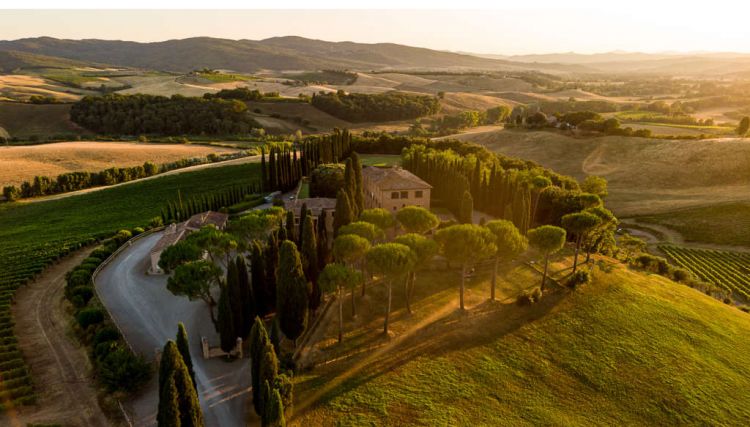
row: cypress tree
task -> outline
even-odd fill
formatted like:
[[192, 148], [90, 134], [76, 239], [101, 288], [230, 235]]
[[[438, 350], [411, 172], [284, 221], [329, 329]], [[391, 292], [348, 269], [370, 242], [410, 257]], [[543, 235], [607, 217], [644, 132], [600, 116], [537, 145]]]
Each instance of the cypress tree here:
[[251, 381], [253, 397], [253, 403], [256, 414], [262, 415], [261, 409], [261, 384], [259, 380], [260, 376], [260, 367], [263, 351], [269, 342], [268, 334], [262, 320], [256, 316], [250, 334], [249, 352], [251, 368]]
[[302, 248], [303, 246], [304, 233], [305, 221], [310, 213], [305, 202], [303, 204], [300, 211], [300, 217], [298, 229], [297, 234], [297, 242], [299, 247]]
[[203, 427], [204, 425], [202, 412], [196, 391], [192, 386], [192, 382], [186, 366], [181, 357], [178, 357], [173, 376], [174, 382], [179, 395], [180, 426], [185, 427]]
[[303, 266], [306, 278], [312, 284], [309, 299], [310, 310], [316, 311], [320, 304], [321, 292], [317, 282], [318, 282], [319, 269], [316, 238], [314, 228], [312, 215], [308, 215], [306, 219], [304, 230], [305, 235], [303, 237], [302, 256]]
[[254, 241], [251, 246], [251, 281], [252, 293], [254, 298], [255, 308], [256, 315], [262, 316], [268, 313], [268, 292], [266, 284], [266, 266], [263, 247], [260, 242]]
[[277, 278], [276, 271], [279, 264], [279, 239], [272, 233], [270, 233], [268, 239], [265, 252], [266, 276], [266, 280], [267, 300], [266, 304], [268, 308], [269, 312], [276, 309], [276, 298]]
[[229, 302], [232, 316], [233, 330], [236, 337], [241, 336], [241, 332], [245, 323], [243, 301], [243, 291], [240, 287], [240, 280], [236, 262], [230, 260], [227, 267], [226, 285], [229, 296]]
[[294, 212], [291, 210], [286, 212], [286, 216], [285, 225], [286, 239], [293, 241], [295, 241], [295, 226], [294, 221], [295, 217]]
[[218, 305], [218, 321], [217, 321], [220, 338], [221, 349], [226, 352], [230, 352], [235, 347], [237, 334], [236, 336], [235, 331], [229, 292], [227, 284], [223, 284]]
[[253, 292], [250, 283], [247, 266], [243, 257], [238, 255], [235, 260], [238, 277], [238, 285], [241, 297], [241, 311], [243, 320], [238, 330], [241, 337], [247, 338], [251, 327], [251, 320], [256, 316], [256, 305], [254, 299]]
[[286, 241], [281, 244], [277, 274], [277, 314], [280, 324], [280, 328], [286, 337], [292, 340], [296, 340], [306, 328], [307, 324], [309, 302], [307, 285], [298, 251], [294, 243]]
[[182, 358], [187, 368], [189, 373], [195, 389], [197, 390], [197, 384], [195, 380], [195, 374], [193, 368], [192, 359], [189, 348], [189, 342], [186, 330], [184, 325], [181, 321], [178, 324], [178, 331], [176, 337], [176, 344]]
[[318, 218], [317, 240], [318, 246], [318, 271], [321, 271], [329, 261], [329, 255], [328, 234], [326, 224], [328, 216], [328, 211], [322, 210]]
[[281, 333], [279, 325], [278, 318], [274, 317], [272, 321], [271, 327], [270, 340], [271, 344], [272, 344], [277, 355], [281, 355], [280, 349], [281, 337]]
[[[259, 368], [259, 379], [258, 377], [259, 384], [263, 384], [269, 387], [274, 383], [278, 373], [278, 361], [273, 346], [270, 342], [267, 342], [265, 346], [262, 350]], [[267, 399], [263, 392], [260, 392], [261, 397], [260, 406], [261, 410], [260, 414], [265, 414]]]
[[[163, 349], [159, 366], [159, 403], [157, 415], [158, 426], [203, 426], [202, 414], [196, 391], [186, 365], [174, 341], [168, 340]], [[177, 399], [177, 412], [178, 418], [174, 418], [175, 414], [174, 404], [175, 394]]]
[[464, 191], [461, 201], [460, 209], [459, 214], [459, 222], [466, 224], [471, 224], [473, 220], [473, 200], [470, 191]]
[[352, 152], [351, 158], [355, 181], [355, 195], [353, 203], [356, 207], [358, 214], [360, 214], [364, 209], [364, 194], [362, 172], [362, 165], [359, 157], [356, 152]]
[[344, 188], [349, 201], [351, 212], [352, 210], [352, 217], [356, 218], [358, 215], [357, 209], [355, 201], [356, 193], [356, 180], [353, 169], [352, 161], [349, 157], [345, 162], [344, 184]]
[[169, 376], [166, 384], [164, 384], [162, 393], [159, 398], [159, 402], [157, 416], [157, 423], [158, 427], [181, 427], [180, 419], [179, 394], [173, 376]]
[[338, 189], [336, 205], [334, 216], [334, 234], [337, 234], [340, 227], [348, 224], [352, 222], [354, 217], [351, 208], [350, 202], [346, 192], [344, 189]]
[[284, 414], [284, 409], [279, 390], [273, 389], [270, 393], [269, 402], [266, 409], [266, 415], [264, 419], [264, 425], [270, 427], [285, 427], [286, 425]]

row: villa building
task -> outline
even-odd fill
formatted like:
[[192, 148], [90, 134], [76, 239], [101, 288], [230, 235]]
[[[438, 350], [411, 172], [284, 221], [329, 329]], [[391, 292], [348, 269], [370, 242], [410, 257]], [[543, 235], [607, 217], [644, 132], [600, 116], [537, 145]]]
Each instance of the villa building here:
[[430, 209], [430, 195], [432, 186], [412, 173], [400, 167], [371, 167], [364, 167], [362, 172], [365, 208], [382, 208], [394, 212], [403, 207], [412, 205]]

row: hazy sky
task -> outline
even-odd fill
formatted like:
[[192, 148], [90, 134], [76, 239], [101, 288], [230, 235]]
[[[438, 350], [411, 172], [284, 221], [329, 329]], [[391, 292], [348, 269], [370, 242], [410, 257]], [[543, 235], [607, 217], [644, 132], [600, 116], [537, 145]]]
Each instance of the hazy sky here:
[[[105, 11], [73, 10], [61, 11], [39, 10], [32, 11], [0, 10], [0, 39], [46, 36], [77, 39], [92, 38], [152, 41], [199, 36], [207, 36], [237, 39], [261, 39], [275, 36], [296, 35], [333, 41], [391, 42], [445, 50], [506, 54], [543, 53], [572, 51], [589, 53], [619, 50], [652, 52], [675, 51], [727, 51], [750, 52], [750, 3], [716, 0], [691, 6], [689, 1], [671, 4], [657, 0], [646, 2], [632, 0], [627, 2], [589, 2], [566, 8], [555, 6], [571, 2], [545, 2], [533, 9], [519, 7], [490, 10], [265, 10], [250, 11], [152, 10]], [[618, 7], [606, 7], [608, 3]]]

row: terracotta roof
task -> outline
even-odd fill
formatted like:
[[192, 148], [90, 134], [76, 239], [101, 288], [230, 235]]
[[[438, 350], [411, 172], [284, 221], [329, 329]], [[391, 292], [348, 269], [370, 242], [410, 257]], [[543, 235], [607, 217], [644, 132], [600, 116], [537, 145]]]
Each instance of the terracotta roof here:
[[183, 225], [184, 223], [178, 224], [180, 225], [174, 224], [171, 225], [166, 228], [164, 233], [151, 250], [151, 254], [157, 253], [162, 251], [168, 247], [180, 241], [185, 234], [185, 229]]
[[225, 226], [228, 220], [228, 215], [223, 213], [211, 211], [200, 213], [192, 216], [184, 223], [186, 227], [193, 229], [199, 229], [206, 225], [212, 224], [221, 229]]
[[369, 180], [375, 185], [382, 190], [400, 190], [423, 189], [431, 189], [432, 186], [414, 174], [400, 167], [390, 167], [386, 168], [369, 166], [363, 169], [363, 177]]
[[304, 199], [286, 200], [284, 203], [284, 209], [288, 211], [293, 211], [296, 216], [299, 216], [303, 204], [306, 204], [307, 209], [312, 211], [313, 215], [318, 216], [322, 210], [334, 210], [336, 206], [336, 198], [306, 198]]

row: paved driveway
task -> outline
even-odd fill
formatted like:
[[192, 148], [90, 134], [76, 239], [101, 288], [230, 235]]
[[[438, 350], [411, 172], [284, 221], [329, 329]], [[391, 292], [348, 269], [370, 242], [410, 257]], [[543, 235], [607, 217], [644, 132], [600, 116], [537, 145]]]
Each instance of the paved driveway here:
[[[167, 276], [149, 276], [145, 274], [147, 268], [149, 251], [163, 233], [159, 232], [136, 241], [98, 274], [96, 285], [100, 298], [136, 352], [140, 352], [149, 360], [154, 360], [156, 348], [162, 348], [167, 339], [175, 339], [178, 321], [184, 323], [189, 335], [190, 347], [201, 404], [207, 426], [240, 426], [245, 424], [245, 414], [249, 406], [250, 371], [248, 358], [227, 362], [220, 359], [204, 360], [200, 349], [200, 336], [207, 336], [211, 345], [218, 346], [219, 338], [211, 323], [208, 308], [203, 301], [190, 301], [185, 297], [174, 296], [166, 289]], [[156, 426], [155, 417], [158, 403], [156, 374], [154, 379], [133, 404], [135, 426]]]

